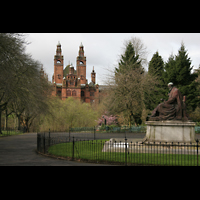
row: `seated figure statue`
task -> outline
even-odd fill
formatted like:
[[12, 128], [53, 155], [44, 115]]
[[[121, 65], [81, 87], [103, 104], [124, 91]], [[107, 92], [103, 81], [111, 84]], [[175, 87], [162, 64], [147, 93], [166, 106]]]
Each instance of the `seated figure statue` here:
[[169, 98], [168, 100], [161, 103], [152, 111], [152, 115], [150, 116], [149, 121], [154, 121], [173, 120], [178, 120], [187, 121], [188, 119], [186, 115], [186, 107], [185, 103], [186, 97], [183, 98], [181, 92], [175, 87], [174, 87], [173, 83], [170, 82], [168, 85], [169, 89]]

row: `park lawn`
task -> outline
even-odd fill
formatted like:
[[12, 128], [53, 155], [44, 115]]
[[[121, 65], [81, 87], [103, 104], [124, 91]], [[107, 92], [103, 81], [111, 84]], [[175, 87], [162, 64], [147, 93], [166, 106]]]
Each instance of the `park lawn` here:
[[2, 131], [2, 134], [0, 134], [0, 138], [1, 136], [5, 136], [18, 135], [23, 134], [23, 132], [19, 131]]
[[[73, 147], [73, 142], [57, 144], [52, 146], [48, 148], [48, 153], [59, 157], [65, 157], [72, 158], [74, 153], [74, 158], [78, 160], [79, 159], [96, 162], [109, 162], [114, 163], [125, 164], [126, 157], [127, 155], [127, 164], [130, 165], [167, 165], [180, 166], [178, 165], [185, 166], [193, 166], [197, 165], [197, 155], [179, 154], [173, 154], [151, 153], [140, 153], [130, 152], [126, 154], [121, 152], [102, 152], [105, 141], [108, 141], [109, 139], [105, 140], [101, 140], [77, 141], [74, 144], [74, 150]], [[200, 158], [198, 155], [198, 163], [200, 166]]]

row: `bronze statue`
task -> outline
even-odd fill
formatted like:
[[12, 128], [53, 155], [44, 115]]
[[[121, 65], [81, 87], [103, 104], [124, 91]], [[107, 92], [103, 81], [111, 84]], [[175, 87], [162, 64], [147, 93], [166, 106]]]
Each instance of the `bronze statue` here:
[[184, 95], [184, 99], [181, 93], [177, 88], [172, 85], [174, 84], [170, 82], [168, 85], [169, 89], [169, 99], [160, 104], [152, 111], [152, 115], [150, 116], [149, 121], [154, 121], [173, 120], [178, 120], [187, 121], [188, 119], [186, 115], [186, 106], [185, 104], [186, 98]]

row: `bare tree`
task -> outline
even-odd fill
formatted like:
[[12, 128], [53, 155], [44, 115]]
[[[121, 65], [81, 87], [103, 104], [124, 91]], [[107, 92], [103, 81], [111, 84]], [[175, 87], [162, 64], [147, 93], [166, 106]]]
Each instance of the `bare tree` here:
[[[41, 79], [40, 72], [40, 63], [31, 58], [31, 56], [25, 53], [25, 41], [23, 35], [18, 34], [14, 34], [0, 33], [0, 88], [0, 123], [1, 121], [1, 115], [2, 111], [9, 107], [16, 114], [19, 119], [22, 113], [29, 113], [26, 121], [30, 121], [30, 114], [41, 111], [44, 111], [47, 107], [45, 102], [48, 95], [49, 87], [48, 82]], [[1, 125], [0, 127], [0, 134], [1, 132]]]
[[109, 92], [105, 102], [107, 106], [107, 108], [111, 113], [116, 114], [123, 113], [125, 119], [131, 123], [131, 116], [134, 120], [137, 125], [141, 119], [142, 115], [146, 108], [145, 107], [145, 97], [148, 97], [150, 101], [152, 97], [147, 92], [153, 90], [154, 87], [156, 82], [155, 78], [146, 73], [141, 74], [140, 70], [136, 69], [132, 70], [127, 70], [127, 73], [115, 75], [113, 75], [113, 78], [114, 82], [110, 84]]
[[147, 69], [146, 65], [148, 64], [147, 57], [148, 53], [149, 53], [146, 46], [144, 44], [140, 38], [132, 36], [131, 39], [127, 40], [124, 41], [124, 46], [123, 50], [125, 51], [126, 48], [129, 42], [131, 42], [134, 48], [136, 56], [137, 55], [139, 55], [141, 63], [142, 66]]
[[141, 123], [142, 113], [146, 110], [144, 101], [146, 97], [151, 98], [151, 97], [147, 91], [152, 90], [156, 82], [155, 78], [146, 73], [143, 67], [144, 63], [146, 60], [146, 49], [139, 38], [133, 38], [125, 43], [125, 54], [121, 55], [121, 59], [119, 63], [119, 67], [114, 69], [109, 79], [110, 90], [108, 94], [107, 98], [105, 102], [109, 111], [114, 114], [118, 114], [123, 113], [124, 118], [128, 120], [131, 126], [131, 118], [133, 118], [136, 124]]
[[[1, 121], [1, 115], [2, 111], [6, 109], [8, 105], [15, 97], [14, 92], [15, 94], [15, 90], [18, 85], [22, 73], [21, 70], [20, 71], [23, 62], [23, 58], [24, 46], [25, 41], [22, 39], [20, 34], [18, 34], [0, 33], [0, 86], [0, 123]], [[1, 130], [1, 124], [0, 127], [0, 134], [2, 133]]]

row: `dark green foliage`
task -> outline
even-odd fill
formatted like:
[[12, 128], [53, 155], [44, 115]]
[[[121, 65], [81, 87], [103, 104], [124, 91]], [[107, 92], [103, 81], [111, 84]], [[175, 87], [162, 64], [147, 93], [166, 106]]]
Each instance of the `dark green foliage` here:
[[168, 61], [165, 65], [165, 69], [164, 80], [166, 86], [169, 82], [173, 82], [175, 86], [179, 89], [183, 96], [187, 96], [187, 107], [188, 111], [194, 111], [196, 107], [200, 102], [198, 98], [200, 94], [198, 90], [197, 89], [198, 83], [194, 81], [196, 79], [198, 75], [196, 73], [192, 73], [193, 66], [191, 66], [191, 61], [189, 57], [188, 56], [187, 52], [183, 43], [182, 43], [177, 55], [174, 57], [172, 54], [169, 58]]
[[[193, 66], [191, 66], [191, 59], [190, 59], [183, 43], [182, 43], [177, 55], [170, 55], [167, 62], [164, 64], [162, 57], [156, 52], [149, 63], [148, 73], [153, 76], [158, 80], [158, 82], [153, 90], [147, 90], [145, 93], [145, 102], [146, 108], [152, 110], [160, 103], [162, 99], [168, 100], [168, 89], [167, 85], [169, 82], [173, 82], [175, 86], [179, 89], [183, 96], [187, 96], [186, 104], [188, 113], [193, 112], [200, 103], [198, 96], [200, 95], [198, 88], [199, 83], [195, 80], [199, 75], [196, 73], [192, 73]], [[150, 98], [148, 97], [153, 96]]]
[[127, 66], [130, 66], [129, 70], [134, 69], [140, 69], [141, 67], [141, 60], [139, 59], [139, 55], [136, 55], [134, 49], [134, 47], [131, 42], [129, 42], [126, 48], [125, 54], [123, 55], [121, 55], [121, 57], [120, 61], [118, 65], [119, 65], [119, 68], [115, 68], [115, 72], [118, 73], [123, 73], [127, 70]]
[[[162, 58], [157, 51], [153, 56], [150, 62], [149, 63], [148, 73], [152, 76], [153, 76], [156, 81], [157, 79], [157, 82], [154, 87], [153, 90], [149, 90], [145, 91], [145, 97], [146, 95], [145, 102], [146, 108], [152, 110], [161, 102], [161, 99], [165, 99], [167, 98], [165, 94], [166, 94], [166, 88], [164, 85], [164, 80], [163, 76], [164, 72], [164, 63]], [[150, 97], [151, 95], [151, 99]]]
[[177, 87], [181, 87], [183, 86], [190, 85], [192, 81], [194, 81], [196, 77], [196, 75], [191, 73], [192, 71], [191, 61], [189, 57], [188, 56], [187, 52], [183, 43], [182, 42], [181, 47], [178, 52], [178, 55], [174, 57], [173, 55], [170, 56], [168, 61], [165, 66], [166, 73], [165, 76], [165, 83], [169, 82], [173, 82]]
[[169, 82], [173, 82], [175, 86], [176, 84], [177, 86], [177, 81], [176, 77], [177, 73], [176, 68], [176, 63], [175, 59], [173, 55], [169, 55], [171, 56], [168, 58], [167, 64], [166, 62], [165, 67], [164, 80], [165, 84], [168, 84]]
[[184, 86], [185, 85], [189, 85], [195, 78], [194, 74], [191, 74], [191, 71], [193, 67], [191, 67], [191, 61], [188, 57], [187, 51], [186, 51], [183, 42], [181, 46], [181, 47], [175, 60], [176, 62], [176, 69], [177, 75], [176, 77], [178, 85]]
[[162, 57], [159, 55], [158, 50], [153, 56], [150, 62], [149, 61], [149, 66], [148, 73], [152, 74], [154, 76], [158, 76], [162, 78], [164, 70], [164, 63]]
[[[118, 111], [118, 113], [123, 112], [123, 115], [127, 117], [124, 118], [129, 118], [129, 125], [131, 125], [131, 118], [132, 116], [135, 122], [135, 123], [139, 123], [141, 121], [140, 119], [142, 114], [141, 95], [140, 91], [137, 91], [140, 89], [141, 77], [142, 79], [141, 74], [143, 74], [143, 69], [141, 65], [141, 60], [139, 59], [139, 55], [136, 55], [135, 53], [133, 44], [130, 41], [126, 47], [125, 54], [120, 56], [122, 57], [121, 58], [119, 64], [118, 63], [119, 68], [115, 68], [115, 81], [117, 85], [116, 90], [114, 97], [115, 101], [117, 105], [116, 107]], [[137, 100], [137, 103], [133, 102]]]
[[154, 86], [154, 82], [150, 76], [145, 72], [143, 67], [141, 63], [142, 59], [139, 53], [137, 54], [135, 49], [137, 49], [132, 42], [126, 44], [125, 52], [122, 56], [118, 64], [118, 68], [115, 68], [114, 81], [112, 85], [112, 90], [109, 91], [109, 97], [107, 100], [107, 110], [114, 114], [119, 114], [123, 116], [125, 122], [129, 122], [129, 126], [133, 124], [137, 125], [142, 123], [142, 115], [145, 110], [144, 99], [144, 91], [151, 90]]

